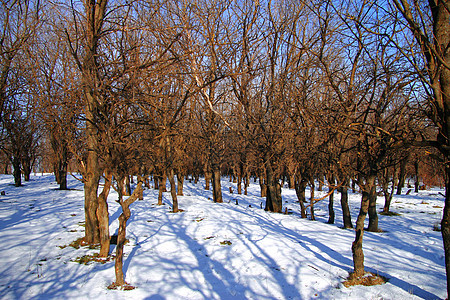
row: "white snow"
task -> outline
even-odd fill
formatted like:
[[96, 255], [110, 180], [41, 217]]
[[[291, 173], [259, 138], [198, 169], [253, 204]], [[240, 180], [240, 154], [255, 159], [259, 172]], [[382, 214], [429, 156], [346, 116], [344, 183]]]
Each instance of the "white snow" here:
[[[270, 299], [435, 299], [447, 297], [443, 246], [440, 232], [433, 231], [433, 226], [441, 221], [444, 200], [438, 188], [394, 197], [391, 209], [401, 216], [379, 216], [380, 233], [364, 232], [365, 269], [389, 278], [389, 283], [372, 287], [357, 286], [346, 288], [341, 283], [352, 269], [351, 245], [354, 238], [353, 229], [342, 229], [342, 218], [338, 192], [335, 196], [336, 225], [327, 224], [327, 199], [316, 204], [316, 221], [300, 218], [299, 207], [294, 191], [284, 188], [282, 192], [284, 204], [292, 213], [288, 215], [269, 213], [259, 207], [266, 199], [259, 197], [259, 185], [252, 182], [247, 196], [229, 193], [229, 186], [237, 187], [226, 179], [222, 179], [224, 204], [211, 202], [211, 191], [204, 190], [204, 180], [195, 185], [186, 180], [184, 190], [185, 196], [179, 197], [181, 213], [170, 213], [171, 203], [170, 193], [164, 193], [164, 206], [156, 206], [158, 190], [145, 189], [143, 201], [136, 201], [131, 207], [132, 215], [128, 222], [127, 237], [130, 241], [125, 247], [124, 269], [127, 282], [137, 288], [130, 291], [108, 290], [107, 286], [114, 281], [114, 262], [82, 264], [73, 261], [78, 257], [99, 251], [86, 248], [61, 247], [83, 236], [84, 204], [82, 184], [69, 177], [69, 191], [60, 191], [51, 174], [36, 175], [22, 187], [14, 187], [12, 176], [0, 175], [0, 190], [7, 193], [0, 197], [0, 294], [2, 299]], [[112, 192], [108, 199], [112, 234], [117, 231], [120, 206], [115, 201], [118, 195]], [[360, 196], [350, 192], [350, 206], [354, 223], [359, 210]], [[382, 209], [384, 198], [379, 196], [378, 210]], [[327, 192], [316, 192], [316, 198]]]

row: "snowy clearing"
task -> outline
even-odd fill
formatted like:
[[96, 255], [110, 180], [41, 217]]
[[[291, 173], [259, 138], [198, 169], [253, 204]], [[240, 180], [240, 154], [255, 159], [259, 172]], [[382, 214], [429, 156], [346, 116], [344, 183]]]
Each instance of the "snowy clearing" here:
[[[114, 281], [114, 262], [82, 264], [73, 261], [78, 257], [99, 251], [86, 248], [61, 247], [83, 236], [84, 206], [84, 195], [81, 183], [69, 177], [69, 191], [59, 191], [52, 175], [35, 176], [22, 187], [14, 188], [12, 176], [0, 175], [0, 190], [7, 193], [0, 197], [0, 233], [3, 240], [0, 244], [0, 294], [3, 299], [246, 299], [435, 299], [446, 298], [446, 283], [441, 233], [432, 229], [441, 220], [444, 201], [439, 188], [395, 197], [390, 209], [401, 216], [379, 216], [380, 233], [364, 233], [365, 269], [389, 278], [388, 284], [370, 287], [358, 286], [346, 288], [341, 284], [353, 267], [351, 247], [355, 231], [342, 228], [339, 194], [335, 193], [336, 225], [327, 224], [327, 199], [316, 204], [316, 221], [301, 219], [295, 192], [284, 187], [282, 193], [284, 204], [292, 213], [288, 215], [269, 213], [260, 208], [265, 199], [259, 197], [259, 185], [252, 182], [247, 196], [229, 193], [229, 185], [236, 187], [226, 179], [221, 179], [225, 204], [212, 203], [211, 191], [204, 191], [204, 180], [196, 185], [185, 180], [184, 196], [178, 198], [182, 213], [170, 213], [170, 193], [164, 193], [164, 206], [156, 206], [158, 190], [148, 189], [144, 191], [145, 199], [131, 205], [132, 216], [128, 222], [127, 237], [130, 241], [125, 247], [124, 267], [126, 281], [137, 288], [130, 291], [107, 290], [107, 286]], [[108, 197], [111, 235], [117, 231], [120, 206], [115, 201], [118, 195], [114, 192]], [[353, 223], [359, 211], [360, 195], [349, 192]], [[382, 209], [384, 198], [378, 197], [378, 211]], [[317, 196], [327, 192], [315, 192]]]

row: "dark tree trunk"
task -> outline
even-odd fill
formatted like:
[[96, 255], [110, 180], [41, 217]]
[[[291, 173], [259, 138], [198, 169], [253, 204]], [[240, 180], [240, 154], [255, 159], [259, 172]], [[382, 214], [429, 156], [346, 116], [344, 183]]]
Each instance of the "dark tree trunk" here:
[[315, 189], [314, 179], [311, 179], [310, 182], [310, 210], [311, 220], [315, 221], [314, 207]]
[[[363, 189], [362, 195], [360, 211], [358, 216], [356, 224], [355, 239], [352, 245], [352, 250], [354, 269], [354, 277], [360, 277], [365, 274], [364, 265], [363, 241], [364, 229], [364, 223], [369, 207], [369, 192]], [[375, 183], [375, 176], [371, 175], [367, 180], [366, 184], [369, 186], [373, 186]]]
[[131, 194], [131, 184], [130, 175], [127, 175], [125, 179], [126, 182], [125, 187], [125, 194], [126, 196], [130, 196]]
[[212, 176], [213, 188], [213, 201], [217, 203], [222, 203], [223, 201], [221, 187], [221, 179], [220, 166], [218, 165], [214, 165], [213, 168]]
[[105, 183], [102, 191], [98, 197], [98, 207], [96, 212], [99, 224], [100, 246], [101, 246], [99, 256], [102, 257], [107, 257], [109, 253], [110, 244], [109, 223], [109, 217], [107, 200], [110, 190], [112, 178], [112, 172], [106, 168], [105, 173]]
[[331, 176], [330, 180], [328, 180], [329, 186], [329, 192], [331, 192], [331, 194], [329, 196], [328, 211], [329, 213], [328, 224], [334, 224], [335, 220], [334, 203], [334, 196], [335, 180], [334, 176]]
[[307, 218], [306, 207], [305, 208], [306, 197], [305, 192], [307, 184], [307, 180], [303, 179], [302, 178], [300, 182], [297, 181], [299, 180], [294, 180], [295, 191], [296, 191], [297, 198], [299, 202], [301, 210], [301, 218]]
[[278, 213], [282, 213], [282, 204], [281, 189], [281, 185], [279, 184], [277, 176], [274, 174], [272, 166], [270, 161], [266, 158], [266, 184], [267, 188], [266, 203], [265, 210]]
[[443, 211], [443, 215], [441, 223], [441, 232], [443, 240], [445, 257], [445, 265], [447, 277], [447, 287], [448, 295], [450, 295], [450, 168], [447, 164], [446, 169], [446, 192], [445, 203]]
[[404, 187], [406, 176], [406, 166], [408, 161], [407, 158], [405, 158], [401, 161], [400, 166], [400, 172], [396, 195], [401, 195], [402, 191], [403, 186]]
[[30, 177], [32, 170], [32, 165], [31, 158], [27, 157], [28, 158], [23, 159], [21, 163], [23, 171], [24, 176], [24, 180], [27, 182], [30, 181]]
[[[377, 194], [376, 189], [376, 181], [374, 180], [372, 185], [372, 180], [371, 180], [367, 183], [369, 183], [368, 187], [369, 191], [369, 209], [368, 207], [369, 220], [368, 231], [373, 232], [379, 232], [378, 223], [378, 217], [376, 209]], [[372, 175], [370, 176], [374, 176], [376, 175]]]
[[393, 196], [395, 188], [395, 184], [397, 180], [397, 173], [394, 169], [394, 173], [392, 181], [392, 187], [390, 192], [389, 189], [389, 177], [388, 168], [384, 171], [386, 172], [384, 178], [382, 182], [382, 186], [383, 192], [385, 199], [385, 203], [383, 209], [383, 213], [388, 213], [390, 210], [390, 206]]
[[341, 196], [340, 200], [341, 204], [342, 211], [343, 217], [343, 224], [344, 228], [353, 228], [353, 227], [351, 219], [351, 215], [348, 202], [348, 191], [347, 184], [350, 182], [347, 178], [346, 180], [343, 184], [338, 190], [340, 192]]
[[419, 191], [420, 180], [419, 179], [419, 162], [417, 158], [414, 163], [415, 175], [415, 193], [418, 193]]
[[15, 186], [18, 187], [22, 186], [21, 179], [21, 167], [20, 160], [18, 157], [14, 156], [12, 160], [13, 170], [14, 168], [13, 174]]

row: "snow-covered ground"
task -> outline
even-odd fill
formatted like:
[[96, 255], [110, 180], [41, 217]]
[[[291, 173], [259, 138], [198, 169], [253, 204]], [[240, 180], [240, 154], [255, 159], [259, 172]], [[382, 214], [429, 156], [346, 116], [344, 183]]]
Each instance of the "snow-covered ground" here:
[[[164, 193], [165, 206], [157, 206], [157, 190], [144, 190], [145, 199], [131, 205], [132, 216], [128, 222], [127, 237], [130, 241], [125, 247], [124, 268], [127, 282], [138, 288], [130, 291], [108, 290], [107, 286], [114, 281], [114, 262], [82, 264], [73, 261], [78, 257], [99, 251], [85, 248], [62, 247], [83, 236], [84, 207], [82, 184], [70, 177], [68, 191], [59, 190], [51, 175], [35, 176], [22, 187], [14, 188], [12, 176], [0, 175], [0, 190], [7, 193], [0, 197], [0, 298], [5, 299], [264, 299], [436, 299], [447, 297], [441, 233], [432, 230], [442, 217], [443, 198], [436, 189], [394, 197], [391, 208], [401, 216], [379, 216], [380, 233], [364, 233], [365, 269], [389, 278], [388, 284], [370, 287], [358, 286], [346, 288], [341, 283], [352, 269], [351, 244], [354, 238], [354, 230], [343, 228], [338, 192], [335, 196], [336, 225], [327, 224], [327, 199], [316, 205], [316, 221], [301, 219], [294, 191], [284, 188], [282, 192], [284, 205], [293, 213], [289, 215], [269, 213], [260, 208], [263, 198], [259, 197], [259, 185], [252, 182], [247, 196], [229, 193], [229, 185], [236, 186], [222, 178], [224, 204], [212, 203], [211, 191], [204, 191], [204, 180], [195, 185], [186, 180], [183, 197], [179, 197], [181, 213], [170, 213], [170, 193]], [[111, 234], [117, 231], [120, 206], [114, 201], [118, 194], [112, 193], [109, 198]], [[350, 204], [354, 223], [359, 209], [360, 195], [350, 193]], [[385, 198], [379, 197], [379, 210]]]

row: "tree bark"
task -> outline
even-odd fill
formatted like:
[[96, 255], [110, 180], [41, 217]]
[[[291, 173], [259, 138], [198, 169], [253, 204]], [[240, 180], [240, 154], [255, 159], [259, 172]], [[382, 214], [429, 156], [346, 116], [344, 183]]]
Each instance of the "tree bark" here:
[[[116, 250], [115, 267], [115, 275], [116, 279], [115, 284], [117, 286], [122, 286], [126, 284], [123, 271], [123, 250], [126, 239], [126, 230], [127, 222], [131, 215], [130, 211], [129, 206], [138, 199], [138, 195], [139, 195], [142, 188], [142, 180], [138, 178], [138, 183], [136, 188], [133, 193], [129, 198], [124, 201], [120, 199], [120, 204], [122, 208], [122, 213], [119, 217], [119, 226], [117, 242]], [[123, 197], [119, 197], [119, 199]]]
[[[376, 209], [377, 196], [376, 187], [376, 180], [371, 180], [366, 183], [367, 186], [368, 184], [369, 194], [369, 209], [368, 207], [369, 220], [368, 231], [373, 232], [379, 232], [378, 223], [378, 217]], [[371, 178], [372, 176], [376, 177], [376, 175], [369, 175]]]
[[99, 257], [107, 257], [109, 253], [110, 244], [109, 223], [109, 216], [107, 200], [110, 190], [112, 178], [112, 173], [109, 169], [105, 169], [105, 183], [102, 191], [98, 197], [98, 207], [96, 212], [99, 224], [100, 246], [101, 246], [100, 250]]
[[265, 210], [278, 213], [282, 213], [282, 203], [281, 190], [281, 186], [278, 181], [278, 179], [274, 173], [271, 163], [268, 158], [266, 161], [266, 184], [267, 188], [266, 203]]
[[306, 181], [303, 177], [299, 183], [298, 180], [294, 180], [294, 184], [297, 197], [298, 200], [300, 205], [301, 211], [301, 218], [307, 218], [306, 208], [304, 203], [306, 202], [306, 197], [305, 192], [307, 184], [307, 179]]
[[162, 172], [161, 176], [158, 176], [159, 181], [158, 179], [159, 184], [158, 189], [158, 201], [157, 205], [163, 205], [162, 197], [165, 190], [166, 176], [166, 171], [162, 171]]
[[20, 159], [16, 156], [14, 156], [12, 160], [13, 170], [14, 168], [13, 174], [15, 186], [18, 187], [22, 186], [21, 179], [21, 168]]
[[178, 196], [182, 196], [184, 195], [183, 191], [184, 179], [184, 173], [183, 175], [180, 171], [178, 174], [177, 172], [177, 194]]
[[405, 158], [401, 161], [400, 166], [400, 172], [396, 195], [401, 195], [402, 191], [403, 186], [404, 187], [406, 176], [406, 166], [408, 161], [407, 158]]
[[334, 190], [333, 189], [335, 188], [335, 180], [334, 176], [331, 176], [330, 180], [328, 180], [329, 186], [329, 191], [333, 190], [333, 192], [329, 195], [329, 200], [328, 207], [329, 217], [327, 223], [330, 224], [334, 224], [335, 220], [334, 203]]
[[[357, 220], [356, 224], [355, 239], [352, 245], [352, 250], [354, 269], [354, 277], [360, 277], [365, 274], [364, 265], [363, 241], [364, 229], [364, 223], [369, 207], [369, 193], [363, 188], [362, 194], [361, 205], [359, 214]], [[375, 176], [371, 175], [367, 180], [366, 184], [370, 186], [375, 184]]]
[[337, 190], [339, 191], [341, 195], [340, 199], [343, 217], [343, 227], [346, 228], [353, 228], [352, 222], [351, 219], [351, 215], [348, 203], [348, 189], [347, 184], [350, 182], [347, 178], [346, 180], [342, 186]]
[[168, 177], [171, 188], [170, 191], [172, 199], [173, 204], [173, 208], [172, 212], [175, 213], [179, 212], [177, 195], [176, 188], [174, 171], [173, 169], [169, 169], [168, 172]]
[[212, 176], [213, 186], [213, 201], [217, 203], [222, 203], [223, 201], [221, 187], [221, 179], [220, 166], [216, 165], [214, 165], [213, 168]]

